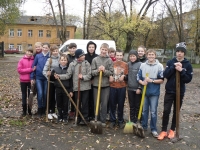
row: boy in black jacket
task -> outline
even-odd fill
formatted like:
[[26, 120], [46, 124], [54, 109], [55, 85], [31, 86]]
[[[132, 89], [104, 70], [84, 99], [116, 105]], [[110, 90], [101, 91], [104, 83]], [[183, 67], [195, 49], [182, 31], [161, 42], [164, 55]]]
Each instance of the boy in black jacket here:
[[[56, 79], [54, 83], [54, 84], [56, 88], [56, 97], [58, 113], [58, 121], [56, 122], [63, 122], [65, 124], [69, 123], [68, 122], [68, 106], [69, 98], [64, 91], [60, 84]], [[51, 75], [54, 76], [56, 74], [66, 74], [68, 67], [67, 62], [68, 64], [67, 56], [65, 55], [60, 56], [59, 67], [54, 68]], [[72, 78], [71, 78], [67, 80], [61, 80], [62, 83], [69, 93], [71, 97], [73, 96], [73, 92], [72, 87], [73, 87]]]
[[[164, 106], [162, 122], [162, 131], [158, 137], [158, 140], [162, 140], [166, 137], [171, 138], [169, 139], [174, 138], [175, 134], [174, 132], [176, 127], [176, 70], [180, 72], [180, 108], [181, 106], [183, 101], [182, 101], [184, 96], [185, 90], [185, 84], [191, 82], [193, 74], [193, 70], [191, 65], [189, 61], [185, 58], [184, 57], [186, 53], [186, 47], [184, 42], [180, 43], [179, 42], [176, 46], [176, 57], [175, 57], [167, 62], [166, 68], [163, 74], [164, 76], [167, 80], [165, 87], [166, 90], [164, 100]], [[171, 111], [172, 103], [173, 105], [173, 112], [172, 123], [171, 128], [167, 134], [167, 128], [169, 120], [169, 116]]]

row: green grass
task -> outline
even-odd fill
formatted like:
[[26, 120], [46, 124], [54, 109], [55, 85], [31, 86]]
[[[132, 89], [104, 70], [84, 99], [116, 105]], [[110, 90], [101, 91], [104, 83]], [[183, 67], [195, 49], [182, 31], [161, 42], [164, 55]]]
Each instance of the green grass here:
[[200, 68], [200, 64], [192, 64], [192, 67], [195, 68]]
[[25, 121], [23, 120], [10, 120], [9, 124], [15, 126], [17, 126], [21, 127], [25, 125]]
[[0, 125], [4, 124], [3, 123], [3, 119], [0, 119]]

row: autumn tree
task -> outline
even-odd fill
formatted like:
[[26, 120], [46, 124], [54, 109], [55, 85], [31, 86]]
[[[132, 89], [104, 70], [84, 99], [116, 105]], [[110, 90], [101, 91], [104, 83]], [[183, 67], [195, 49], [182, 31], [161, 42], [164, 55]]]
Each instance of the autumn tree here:
[[15, 23], [20, 15], [20, 13], [19, 9], [20, 5], [25, 1], [22, 0], [0, 0], [0, 35], [4, 35], [5, 34], [7, 25], [11, 25]]

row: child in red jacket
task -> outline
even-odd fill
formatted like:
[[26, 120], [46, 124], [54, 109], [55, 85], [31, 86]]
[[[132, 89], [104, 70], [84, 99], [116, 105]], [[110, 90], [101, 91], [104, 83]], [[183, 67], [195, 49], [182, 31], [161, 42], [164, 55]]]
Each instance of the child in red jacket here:
[[[33, 52], [33, 48], [31, 47], [29, 47], [26, 52], [26, 53], [23, 58], [22, 57], [18, 63], [17, 70], [20, 76], [20, 83], [22, 95], [22, 105], [23, 109], [22, 116], [26, 116], [27, 108], [27, 101], [26, 103], [27, 97], [27, 88], [28, 90], [28, 97], [30, 93], [30, 73], [36, 69], [34, 68], [32, 68], [33, 60], [34, 62]], [[28, 107], [28, 111], [29, 115], [31, 115], [31, 111]]]

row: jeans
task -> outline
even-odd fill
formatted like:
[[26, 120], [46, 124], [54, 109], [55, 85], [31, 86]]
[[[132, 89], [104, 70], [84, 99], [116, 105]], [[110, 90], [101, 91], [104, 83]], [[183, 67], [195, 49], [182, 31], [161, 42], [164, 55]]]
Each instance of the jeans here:
[[[169, 123], [169, 116], [171, 111], [172, 103], [173, 105], [173, 115], [172, 119], [171, 130], [173, 130], [174, 131], [176, 127], [176, 94], [166, 93], [165, 92], [164, 103], [163, 117], [162, 122], [162, 131], [167, 131], [168, 121]], [[182, 100], [184, 96], [185, 95], [180, 95], [180, 108], [181, 108], [183, 100], [182, 102]]]
[[[109, 100], [110, 87], [105, 87], [101, 88], [100, 96], [100, 100], [99, 104], [100, 102], [99, 106], [99, 110], [97, 116], [98, 114], [98, 120], [100, 117], [100, 121], [103, 123], [107, 122], [106, 121], [107, 109], [108, 100]], [[97, 97], [98, 89], [97, 87], [93, 87], [94, 101], [95, 111], [96, 113], [96, 107]]]
[[149, 108], [150, 106], [150, 110], [151, 118], [150, 125], [151, 131], [157, 131], [156, 122], [157, 124], [157, 111], [158, 103], [159, 95], [155, 96], [145, 96], [144, 105], [143, 104], [142, 120], [142, 125], [145, 130], [148, 128], [148, 120], [149, 112]]
[[118, 123], [122, 123], [124, 122], [123, 115], [124, 110], [124, 106], [126, 91], [126, 87], [120, 88], [116, 88], [110, 87], [110, 96], [109, 100], [110, 112], [110, 121], [114, 123], [116, 123], [116, 107], [117, 109]]
[[30, 93], [30, 82], [20, 82], [21, 89], [22, 95], [22, 106], [27, 107], [27, 97], [29, 97]]
[[44, 80], [36, 79], [37, 93], [38, 108], [45, 108], [46, 107], [46, 103], [47, 91], [47, 80]]

